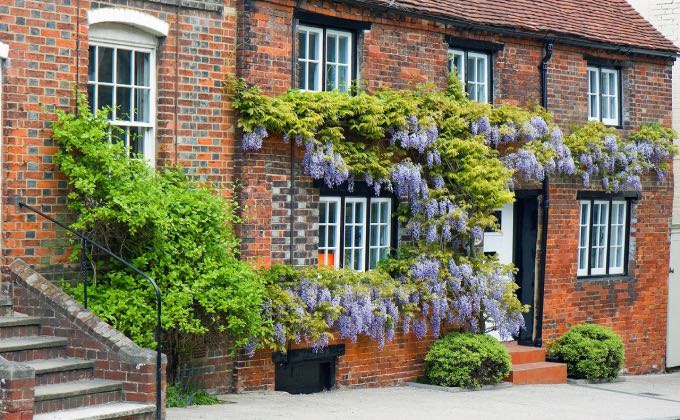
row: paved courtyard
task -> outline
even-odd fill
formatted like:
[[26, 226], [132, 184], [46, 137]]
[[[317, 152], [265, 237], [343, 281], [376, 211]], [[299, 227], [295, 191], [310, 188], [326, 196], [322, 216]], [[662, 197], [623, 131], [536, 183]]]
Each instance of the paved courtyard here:
[[471, 419], [680, 419], [680, 373], [673, 374], [626, 377], [624, 382], [596, 385], [561, 385], [515, 386], [499, 390], [451, 393], [407, 387], [399, 387], [375, 389], [341, 390], [310, 395], [293, 395], [277, 392], [261, 392], [221, 396], [223, 404], [212, 406], [168, 410], [168, 420], [218, 419]]
[[406, 387], [342, 390], [310, 395], [291, 395], [279, 392], [259, 392], [221, 396], [223, 404], [211, 406], [168, 410], [168, 420], [218, 419], [462, 419], [680, 419], [680, 373], [673, 374], [626, 377], [624, 382], [596, 385], [528, 385], [488, 391], [453, 393]]

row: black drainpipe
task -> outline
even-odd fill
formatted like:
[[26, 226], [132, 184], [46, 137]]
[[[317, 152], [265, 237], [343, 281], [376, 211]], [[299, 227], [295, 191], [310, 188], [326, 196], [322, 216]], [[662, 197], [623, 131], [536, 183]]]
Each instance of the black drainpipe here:
[[[295, 175], [295, 139], [289, 139], [290, 145], [290, 206], [289, 229], [289, 263], [292, 267], [294, 264], [294, 253], [295, 249], [294, 238], [295, 231], [294, 227], [295, 219]], [[291, 86], [296, 86], [296, 67], [297, 59], [296, 48], [293, 48], [293, 57], [291, 65]], [[299, 22], [297, 18], [293, 18], [292, 37], [292, 45], [295, 46], [296, 42], [297, 27]]]
[[[549, 217], [549, 180], [546, 173], [543, 182], [542, 219], [541, 254], [540, 257], [540, 273], [538, 285], [538, 298], [536, 304], [535, 312], [537, 317], [536, 322], [536, 331], [535, 346], [542, 347], [543, 308], [544, 302], [544, 294], [546, 270], [548, 229]], [[541, 74], [541, 96], [543, 108], [548, 109], [547, 80], [548, 61], [551, 59], [553, 50], [553, 40], [548, 40], [545, 47], [546, 53], [541, 62], [540, 68]]]

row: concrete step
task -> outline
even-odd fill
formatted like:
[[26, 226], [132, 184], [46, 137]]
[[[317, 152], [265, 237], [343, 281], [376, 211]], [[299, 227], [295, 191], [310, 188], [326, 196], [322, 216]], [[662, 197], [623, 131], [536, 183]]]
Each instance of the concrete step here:
[[78, 381], [36, 386], [34, 390], [34, 395], [35, 405], [34, 412], [37, 414], [110, 403], [120, 402], [122, 398], [123, 383], [119, 381], [106, 380], [102, 379], [91, 379]]
[[515, 342], [507, 342], [502, 344], [504, 345], [510, 354], [513, 366], [518, 364], [542, 362], [545, 361], [545, 349], [536, 347], [520, 345]]
[[11, 361], [21, 362], [39, 359], [48, 359], [60, 357], [64, 355], [68, 339], [62, 337], [44, 336], [24, 336], [22, 337], [16, 337], [0, 339], [0, 355]]
[[32, 336], [39, 335], [40, 331], [41, 321], [39, 317], [28, 316], [16, 313], [11, 316], [0, 316], [0, 338], [8, 338], [22, 336]]
[[44, 414], [40, 414], [33, 417], [34, 420], [97, 420], [121, 418], [134, 416], [136, 418], [146, 414], [150, 420], [155, 412], [155, 406], [134, 403], [120, 402], [118, 403], [105, 404]]
[[61, 383], [88, 379], [92, 379], [93, 375], [93, 370], [95, 365], [93, 361], [74, 358], [57, 358], [59, 359], [36, 360], [24, 363], [35, 369], [36, 385], [43, 385]]
[[508, 381], [516, 385], [533, 384], [567, 384], [567, 364], [547, 362], [543, 361], [544, 362], [525, 363], [513, 365]]

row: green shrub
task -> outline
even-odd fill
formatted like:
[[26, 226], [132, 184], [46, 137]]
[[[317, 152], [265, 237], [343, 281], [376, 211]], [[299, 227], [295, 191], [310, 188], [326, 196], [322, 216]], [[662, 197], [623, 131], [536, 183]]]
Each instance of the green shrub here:
[[217, 404], [221, 401], [213, 395], [208, 394], [205, 390], [197, 389], [189, 385], [183, 384], [167, 385], [166, 392], [166, 406], [170, 408], [177, 407], [185, 407], [193, 405], [212, 405]]
[[595, 380], [611, 380], [616, 378], [624, 362], [624, 347], [620, 336], [609, 328], [593, 324], [582, 324], [573, 327], [558, 339], [550, 350], [550, 355], [561, 359], [567, 364], [568, 376], [573, 378]]
[[500, 383], [510, 372], [510, 356], [506, 348], [496, 339], [488, 335], [467, 333], [452, 333], [433, 343], [425, 358], [425, 378], [432, 384], [444, 386], [467, 387], [478, 387]]

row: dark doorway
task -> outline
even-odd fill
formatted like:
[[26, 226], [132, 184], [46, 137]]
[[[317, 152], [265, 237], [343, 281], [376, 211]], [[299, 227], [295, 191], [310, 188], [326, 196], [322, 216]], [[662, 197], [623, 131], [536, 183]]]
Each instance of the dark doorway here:
[[514, 263], [518, 270], [515, 279], [519, 287], [517, 294], [521, 303], [530, 306], [530, 311], [524, 314], [525, 326], [516, 338], [519, 344], [534, 345], [534, 310], [536, 257], [538, 224], [538, 203], [537, 194], [530, 193], [518, 194], [514, 206]]

